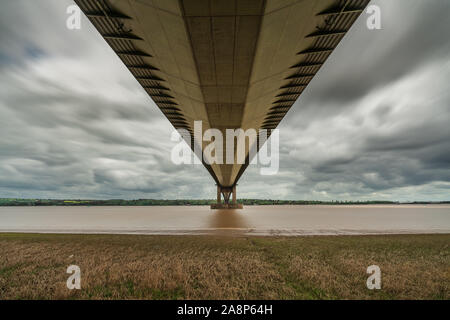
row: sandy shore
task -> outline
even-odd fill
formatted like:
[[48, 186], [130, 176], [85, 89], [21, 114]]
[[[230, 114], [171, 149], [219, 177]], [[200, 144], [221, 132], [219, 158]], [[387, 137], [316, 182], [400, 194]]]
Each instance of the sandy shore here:
[[343, 230], [299, 230], [291, 229], [285, 230], [275, 229], [259, 230], [243, 228], [217, 228], [186, 230], [181, 229], [163, 230], [149, 230], [113, 229], [109, 230], [99, 229], [89, 229], [85, 230], [79, 229], [67, 229], [63, 230], [53, 229], [0, 229], [0, 233], [22, 233], [45, 234], [84, 234], [127, 235], [198, 235], [241, 236], [281, 236], [285, 237], [312, 236], [326, 236], [349, 235], [393, 235], [450, 234], [450, 230], [445, 229], [421, 230]]

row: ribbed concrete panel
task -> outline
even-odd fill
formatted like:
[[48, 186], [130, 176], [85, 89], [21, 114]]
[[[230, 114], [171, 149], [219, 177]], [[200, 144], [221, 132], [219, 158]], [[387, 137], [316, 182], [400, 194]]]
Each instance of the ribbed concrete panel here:
[[[255, 53], [259, 30], [263, 13], [263, 1], [206, 1], [182, 0], [182, 6], [195, 60], [197, 64], [197, 70], [210, 126], [222, 130], [225, 137], [225, 129], [240, 128], [242, 120]], [[230, 186], [234, 184], [233, 173], [240, 169], [242, 165], [229, 165], [223, 164], [220, 169], [222, 176], [221, 185]]]
[[[174, 126], [192, 131], [194, 120], [203, 121], [203, 129], [216, 128], [221, 130], [239, 128], [274, 129], [283, 118], [365, 7], [370, 0], [201, 0], [75, 0], [84, 12]], [[210, 165], [205, 166], [218, 184], [223, 187], [234, 186], [246, 168], [246, 164]], [[202, 143], [203, 149], [208, 143]]]

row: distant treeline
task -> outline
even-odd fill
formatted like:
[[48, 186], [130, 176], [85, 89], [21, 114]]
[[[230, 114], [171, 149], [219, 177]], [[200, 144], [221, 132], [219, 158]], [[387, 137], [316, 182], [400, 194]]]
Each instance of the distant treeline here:
[[[100, 200], [82, 200], [40, 199], [27, 199], [5, 198], [0, 198], [0, 206], [188, 206], [209, 205], [216, 202], [213, 200], [208, 199], [204, 200], [176, 200], [148, 199], [124, 200], [120, 199]], [[356, 205], [391, 204], [405, 204], [405, 203], [389, 201], [321, 201], [299, 200], [273, 200], [251, 199], [239, 199], [238, 202], [244, 205]], [[443, 202], [407, 202], [407, 204], [449, 204], [450, 201], [445, 201]]]

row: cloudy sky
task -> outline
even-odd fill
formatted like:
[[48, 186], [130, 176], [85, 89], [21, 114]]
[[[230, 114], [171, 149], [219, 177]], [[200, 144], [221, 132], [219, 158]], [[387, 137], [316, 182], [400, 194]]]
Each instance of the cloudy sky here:
[[[450, 200], [450, 0], [376, 0], [382, 11], [382, 30], [368, 30], [366, 26], [367, 15], [363, 14], [280, 125], [280, 172], [275, 176], [260, 176], [258, 167], [249, 167], [241, 179], [238, 188], [238, 196], [248, 198], [343, 200]], [[66, 29], [66, 9], [72, 0], [0, 0], [0, 197], [55, 198], [213, 198], [216, 193], [213, 180], [202, 166], [176, 166], [170, 162], [171, 126], [137, 82], [87, 20], [82, 20], [82, 29], [75, 31]]]

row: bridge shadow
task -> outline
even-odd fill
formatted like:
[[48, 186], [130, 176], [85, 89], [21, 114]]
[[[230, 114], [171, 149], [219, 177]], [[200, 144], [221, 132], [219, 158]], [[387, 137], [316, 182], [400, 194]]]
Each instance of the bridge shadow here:
[[249, 225], [247, 221], [241, 212], [243, 210], [227, 209], [219, 209], [217, 210], [212, 210], [212, 214], [209, 221], [209, 228], [215, 229], [215, 233], [228, 234], [245, 233], [249, 227]]

